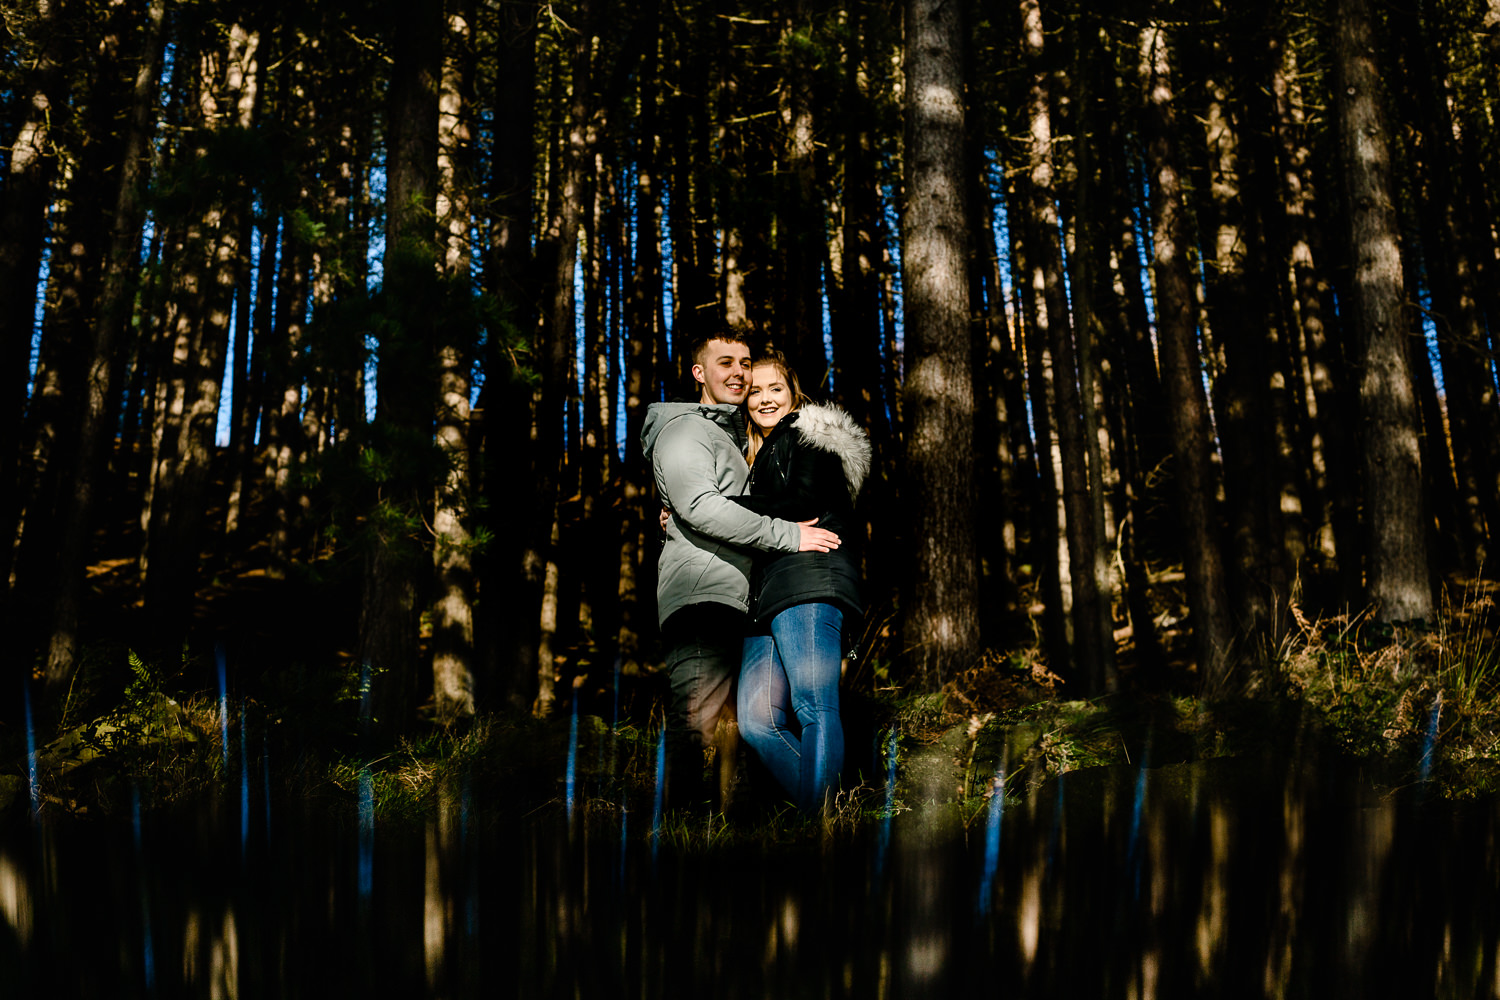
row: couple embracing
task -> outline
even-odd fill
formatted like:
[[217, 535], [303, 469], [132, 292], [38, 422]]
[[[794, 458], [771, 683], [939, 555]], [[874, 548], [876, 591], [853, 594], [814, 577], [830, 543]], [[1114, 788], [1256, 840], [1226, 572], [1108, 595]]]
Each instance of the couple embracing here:
[[845, 630], [861, 612], [856, 563], [841, 545], [840, 533], [853, 530], [853, 502], [869, 471], [871, 450], [867, 434], [836, 406], [814, 404], [801, 392], [795, 372], [775, 352], [753, 359], [748, 345], [726, 332], [692, 344], [692, 372], [700, 394], [697, 402], [657, 402], [649, 408], [641, 440], [669, 517], [659, 562], [658, 611], [671, 691], [667, 728], [669, 793], [682, 803], [704, 799], [702, 748], [713, 744], [726, 759], [733, 754], [734, 715], [740, 732], [797, 806], [807, 812], [821, 811], [836, 792], [845, 754], [838, 691]]

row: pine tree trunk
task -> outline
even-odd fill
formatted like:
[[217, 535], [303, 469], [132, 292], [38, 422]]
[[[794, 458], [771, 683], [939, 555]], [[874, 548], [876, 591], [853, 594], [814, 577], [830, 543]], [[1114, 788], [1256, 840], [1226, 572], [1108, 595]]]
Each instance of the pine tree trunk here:
[[974, 490], [971, 461], [974, 413], [966, 258], [969, 244], [964, 195], [963, 19], [958, 5], [940, 0], [908, 0], [906, 5], [905, 178], [907, 205], [902, 221], [905, 324], [908, 363], [904, 407], [907, 475], [913, 494], [911, 526], [915, 562], [904, 625], [905, 644], [917, 677], [933, 688], [976, 663], [980, 653]]
[[1270, 89], [1275, 108], [1275, 140], [1280, 148], [1281, 183], [1274, 196], [1290, 265], [1294, 316], [1296, 320], [1296, 356], [1302, 359], [1303, 394], [1298, 410], [1305, 425], [1303, 451], [1312, 475], [1309, 505], [1317, 507], [1310, 519], [1317, 539], [1310, 548], [1320, 557], [1313, 568], [1338, 572], [1342, 600], [1357, 600], [1359, 540], [1352, 433], [1347, 421], [1346, 369], [1320, 245], [1307, 118], [1295, 46], [1273, 33]]
[[[436, 500], [432, 526], [434, 538], [435, 599], [431, 610], [434, 707], [438, 720], [444, 724], [474, 715], [473, 680], [475, 579], [467, 502], [472, 491], [469, 472], [470, 352], [466, 342], [439, 343], [435, 422], [437, 446], [444, 463], [445, 475]], [[447, 16], [447, 54], [444, 61], [439, 114], [437, 220], [445, 239], [443, 269], [446, 278], [467, 290], [471, 268], [469, 252], [472, 217], [469, 204], [473, 153], [469, 124], [473, 84], [473, 4], [456, 3]]]
[[[842, 73], [841, 153], [843, 184], [841, 200], [839, 302], [833, 317], [833, 356], [837, 397], [878, 444], [889, 439], [886, 401], [882, 389], [880, 352], [873, 347], [881, 342], [880, 287], [878, 269], [881, 264], [881, 209], [873, 159], [873, 111], [869, 68], [860, 41], [863, 30], [875, 27], [862, 20], [852, 23]], [[873, 18], [874, 12], [853, 7], [849, 18]]]
[[815, 71], [809, 60], [810, 36], [813, 28], [805, 0], [790, 0], [782, 10], [781, 29], [784, 58], [780, 94], [780, 112], [785, 135], [780, 217], [775, 227], [782, 250], [778, 260], [781, 289], [775, 327], [806, 390], [822, 397], [827, 365], [824, 351], [821, 297], [822, 226], [809, 223], [824, 216], [816, 188], [816, 158], [813, 84]]
[[292, 562], [293, 530], [299, 503], [296, 471], [303, 456], [303, 440], [300, 432], [305, 388], [297, 369], [297, 360], [302, 351], [309, 294], [308, 277], [310, 250], [301, 236], [293, 231], [292, 218], [285, 218], [282, 225], [282, 239], [276, 275], [275, 314], [268, 342], [266, 413], [262, 438], [265, 472], [271, 492], [272, 520], [268, 540], [269, 558], [268, 575], [275, 579], [285, 578]]
[[1140, 266], [1134, 193], [1139, 187], [1123, 144], [1122, 96], [1118, 82], [1110, 81], [1102, 101], [1106, 123], [1102, 129], [1103, 154], [1100, 158], [1094, 231], [1099, 262], [1096, 268], [1102, 348], [1109, 362], [1099, 388], [1105, 400], [1105, 421], [1118, 445], [1113, 452], [1119, 472], [1115, 499], [1117, 547], [1123, 570], [1120, 583], [1138, 666], [1137, 681], [1150, 686], [1164, 679], [1165, 660], [1150, 603], [1150, 586], [1143, 537], [1152, 535], [1152, 507], [1147, 480], [1171, 452], [1167, 420]]
[[48, 688], [57, 689], [72, 675], [78, 660], [85, 562], [96, 485], [103, 470], [102, 452], [107, 452], [114, 436], [108, 432], [116, 401], [112, 381], [116, 365], [115, 345], [128, 321], [131, 286], [137, 265], [143, 213], [142, 197], [149, 164], [147, 157], [153, 126], [151, 117], [162, 56], [163, 0], [154, 0], [147, 11], [144, 50], [140, 53], [105, 274], [97, 310], [89, 370], [83, 386], [83, 412], [70, 489], [65, 495], [57, 540], [58, 583], [52, 611], [51, 633], [44, 675]]
[[[1480, 307], [1483, 297], [1477, 281], [1477, 263], [1469, 249], [1478, 243], [1466, 232], [1468, 208], [1454, 168], [1463, 160], [1454, 138], [1454, 122], [1445, 97], [1446, 68], [1432, 63], [1430, 41], [1414, 13], [1395, 12], [1405, 43], [1406, 76], [1410, 82], [1402, 97], [1412, 105], [1405, 116], [1420, 138], [1407, 157], [1419, 185], [1417, 217], [1441, 363], [1448, 422], [1447, 444], [1451, 449], [1457, 488], [1457, 565], [1470, 576], [1487, 564], [1488, 526], [1500, 525], [1500, 483], [1497, 479], [1494, 449], [1500, 434], [1492, 359], [1488, 356], [1487, 331]], [[1447, 452], [1440, 425], [1435, 436], [1429, 429], [1431, 450]], [[1414, 365], [1424, 364], [1425, 338], [1422, 353], [1413, 354]]]
[[1031, 513], [1029, 539], [1032, 561], [1040, 567], [1037, 572], [1042, 610], [1042, 639], [1050, 661], [1064, 670], [1072, 648], [1072, 609], [1071, 570], [1062, 503], [1061, 450], [1056, 431], [1056, 401], [1053, 357], [1045, 335], [1045, 298], [1035, 276], [1034, 248], [1037, 244], [1029, 171], [1015, 169], [1007, 177], [1012, 260], [1020, 293], [1020, 307], [1017, 311], [1018, 339], [1024, 347], [1029, 420], [1034, 430], [1035, 477], [1027, 509]]
[[576, 473], [578, 462], [565, 463], [569, 452], [577, 452], [579, 438], [573, 402], [577, 394], [575, 299], [574, 278], [578, 260], [578, 236], [591, 192], [589, 130], [592, 61], [590, 4], [585, 0], [578, 12], [577, 33], [570, 51], [571, 77], [560, 151], [560, 177], [554, 195], [546, 239], [553, 257], [547, 291], [548, 310], [537, 355], [542, 367], [541, 395], [537, 415], [539, 468], [537, 479], [539, 495], [550, 505], [551, 528], [544, 573], [535, 698], [531, 709], [538, 718], [550, 715], [556, 702], [557, 658], [561, 652], [559, 632], [565, 619], [559, 615], [563, 569], [559, 553], [561, 502], [572, 492], [565, 489], [564, 473]]
[[1218, 690], [1230, 677], [1232, 631], [1214, 505], [1217, 488], [1212, 459], [1213, 445], [1196, 336], [1194, 283], [1189, 258], [1189, 232], [1174, 144], [1176, 133], [1170, 64], [1166, 37], [1158, 25], [1146, 25], [1139, 34], [1140, 74], [1144, 97], [1142, 125], [1154, 222], [1152, 271], [1155, 277], [1160, 365], [1172, 436], [1180, 534], [1183, 539], [1187, 595], [1200, 681], [1206, 691]]
[[1379, 621], [1400, 621], [1431, 618], [1434, 607], [1429, 573], [1418, 421], [1403, 314], [1405, 298], [1398, 230], [1392, 196], [1390, 135], [1381, 101], [1374, 34], [1365, 0], [1341, 0], [1336, 4], [1335, 107], [1347, 203], [1346, 234], [1353, 278], [1346, 296], [1359, 349], [1361, 441], [1367, 536], [1366, 593]]
[[[672, 332], [681, 344], [704, 327], [721, 321], [740, 329], [748, 319], [737, 264], [738, 221], [723, 218], [722, 275], [715, 268], [715, 243], [710, 222], [718, 218], [707, 177], [709, 169], [733, 170], [736, 151], [721, 132], [715, 153], [710, 151], [710, 109], [718, 108], [721, 118], [734, 104], [736, 89], [728, 39], [731, 26], [726, 19], [716, 19], [711, 46], [688, 40], [686, 51], [671, 45], [667, 59], [676, 63], [683, 84], [666, 104], [662, 149], [669, 157], [671, 182], [664, 187], [671, 195], [666, 210], [673, 251], [672, 294]], [[690, 381], [685, 370], [668, 379], [670, 395], [680, 392]], [[718, 58], [718, 76], [713, 73], [714, 58]]]
[[646, 0], [638, 14], [650, 26], [645, 59], [639, 79], [639, 126], [642, 139], [636, 164], [635, 187], [635, 215], [632, 221], [634, 255], [624, 306], [624, 455], [621, 474], [622, 503], [619, 548], [619, 604], [618, 655], [621, 671], [639, 671], [644, 632], [655, 624], [648, 598], [655, 590], [654, 548], [648, 542], [656, 532], [652, 478], [640, 442], [648, 404], [658, 398], [657, 359], [666, 355], [662, 291], [662, 227], [660, 123], [659, 3], [655, 0]]
[[1067, 266], [1072, 294], [1078, 387], [1080, 451], [1085, 462], [1084, 495], [1077, 505], [1088, 520], [1078, 543], [1087, 557], [1079, 566], [1090, 578], [1082, 591], [1078, 628], [1090, 630], [1090, 658], [1083, 663], [1090, 691], [1113, 692], [1119, 688], [1114, 637], [1114, 606], [1120, 590], [1112, 565], [1116, 526], [1112, 503], [1117, 482], [1112, 443], [1100, 414], [1104, 411], [1099, 366], [1095, 359], [1102, 325], [1095, 309], [1094, 247], [1101, 244], [1094, 237], [1096, 204], [1093, 77], [1104, 50], [1101, 45], [1085, 44], [1077, 35], [1077, 25], [1070, 25], [1066, 38], [1076, 55], [1071, 100], [1079, 110], [1074, 151], [1074, 218], [1068, 246]]
[[1245, 105], [1232, 91], [1237, 80], [1232, 50], [1217, 39], [1209, 51], [1208, 103], [1203, 117], [1207, 198], [1199, 198], [1200, 241], [1209, 260], [1205, 268], [1208, 314], [1223, 357], [1223, 375], [1214, 382], [1214, 409], [1223, 459], [1229, 543], [1234, 568], [1227, 582], [1241, 633], [1267, 639], [1272, 649], [1280, 641], [1276, 631], [1287, 623], [1288, 575], [1284, 560], [1285, 541], [1278, 487], [1281, 483], [1273, 398], [1282, 380], [1274, 366], [1277, 349], [1274, 326], [1257, 304], [1265, 300], [1253, 262], [1261, 256], [1245, 203], [1246, 172], [1237, 110]]
[[372, 506], [370, 547], [366, 554], [360, 626], [360, 656], [369, 672], [374, 725], [387, 731], [403, 727], [413, 714], [418, 685], [420, 581], [424, 560], [413, 522], [422, 517], [423, 498], [402, 449], [430, 439], [434, 399], [428, 376], [434, 346], [431, 309], [440, 254], [435, 232], [437, 148], [442, 67], [443, 20], [440, 4], [391, 19], [393, 60], [387, 124], [387, 213], [384, 293], [399, 322], [383, 336], [379, 348], [376, 423], [394, 469]]
[[[487, 339], [485, 387], [480, 400], [483, 415], [484, 491], [493, 503], [487, 518], [496, 543], [482, 564], [480, 587], [485, 606], [494, 610], [476, 625], [499, 702], [516, 711], [529, 710], [534, 694], [537, 660], [542, 554], [547, 541], [544, 498], [512, 486], [518, 472], [536, 481], [542, 457], [532, 439], [532, 389], [517, 377], [510, 345], [504, 338]], [[497, 115], [489, 198], [493, 205], [485, 282], [496, 294], [518, 340], [530, 342], [536, 325], [536, 297], [533, 286], [531, 256], [536, 70], [535, 3], [502, 6], [497, 27], [501, 48], [493, 98]]]
[[[118, 188], [118, 170], [124, 139], [116, 119], [128, 116], [131, 99], [125, 45], [136, 29], [139, 11], [120, 5], [110, 10], [85, 41], [65, 8], [56, 23], [44, 11], [36, 27], [53, 51], [37, 53], [39, 78], [32, 78], [27, 128], [31, 128], [31, 111], [51, 117], [44, 135], [31, 130], [27, 155], [43, 143], [48, 156], [64, 157], [67, 167], [50, 208], [48, 279], [41, 335], [24, 436], [21, 469], [10, 492], [20, 503], [14, 527], [11, 573], [11, 613], [29, 648], [51, 615], [48, 600], [57, 585], [56, 538], [76, 462], [93, 333]], [[17, 247], [20, 256], [10, 277], [23, 284], [29, 272], [31, 282], [0, 308], [26, 309], [25, 327], [0, 332], [24, 339], [20, 349], [30, 354], [37, 274], [27, 259], [28, 247]], [[18, 177], [17, 209], [25, 222], [35, 179], [26, 168]], [[73, 78], [69, 89], [49, 79], [51, 59]], [[71, 106], [60, 98], [71, 90]]]
[[20, 60], [24, 51], [29, 69], [22, 79], [24, 113], [18, 131], [10, 143], [3, 182], [0, 186], [0, 390], [5, 409], [0, 415], [0, 474], [10, 486], [0, 492], [0, 536], [7, 540], [0, 552], [0, 579], [10, 577], [13, 544], [23, 494], [18, 466], [27, 403], [38, 278], [45, 241], [46, 213], [51, 182], [59, 160], [52, 146], [51, 128], [63, 118], [65, 54], [58, 35], [58, 3], [36, 1], [28, 4], [33, 18], [11, 57]]
[[[983, 583], [988, 593], [983, 603], [999, 612], [988, 615], [984, 627], [1003, 629], [1016, 623], [1020, 610], [1020, 595], [1015, 582], [1013, 566], [1017, 555], [1017, 517], [1018, 495], [1015, 472], [1018, 461], [1013, 446], [1015, 425], [1026, 423], [1024, 403], [1018, 405], [1021, 373], [1006, 313], [998, 253], [992, 236], [994, 224], [976, 230], [975, 278], [976, 301], [984, 303], [976, 335], [975, 360], [978, 412], [986, 416], [976, 422], [977, 489], [983, 503], [997, 514], [979, 521], [979, 543], [987, 569]], [[976, 154], [978, 143], [970, 139], [970, 199], [981, 219], [993, 220], [994, 208], [990, 198], [985, 156]]]
[[1054, 414], [1061, 504], [1058, 523], [1066, 541], [1067, 554], [1064, 596], [1069, 612], [1069, 645], [1052, 651], [1052, 663], [1060, 674], [1076, 677], [1085, 696], [1103, 692], [1106, 652], [1101, 630], [1100, 595], [1095, 565], [1098, 551], [1094, 520], [1089, 501], [1089, 471], [1084, 434], [1084, 406], [1079, 387], [1078, 361], [1065, 278], [1055, 189], [1050, 80], [1043, 63], [1043, 25], [1037, 0], [1023, 0], [1021, 7], [1022, 33], [1030, 81], [1027, 108], [1030, 144], [1028, 200], [1031, 281], [1041, 291], [1034, 317], [1051, 359], [1051, 387], [1056, 403]]
[[[162, 438], [154, 467], [155, 489], [141, 553], [146, 608], [158, 640], [173, 649], [190, 621], [201, 542], [201, 529], [228, 349], [230, 308], [240, 269], [248, 265], [248, 252], [239, 243], [242, 217], [250, 210], [248, 186], [233, 183], [196, 210], [181, 249], [182, 270], [174, 277], [174, 310], [169, 314], [173, 346]], [[227, 126], [247, 128], [252, 124], [258, 64], [259, 35], [236, 23], [227, 30], [227, 52], [205, 46], [197, 58], [196, 106], [201, 143], [182, 152], [198, 159], [211, 136]]]

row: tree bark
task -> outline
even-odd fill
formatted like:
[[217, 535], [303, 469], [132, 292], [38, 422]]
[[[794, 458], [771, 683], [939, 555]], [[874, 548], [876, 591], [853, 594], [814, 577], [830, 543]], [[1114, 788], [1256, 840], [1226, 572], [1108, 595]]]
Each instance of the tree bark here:
[[781, 272], [779, 304], [774, 326], [806, 391], [819, 394], [828, 366], [825, 356], [822, 320], [821, 273], [823, 227], [809, 222], [823, 217], [824, 211], [817, 190], [817, 149], [814, 139], [814, 65], [810, 55], [814, 27], [805, 0], [789, 0], [781, 17], [782, 77], [780, 92], [780, 114], [784, 133], [781, 211], [775, 228], [781, 251], [777, 263]]
[[1020, 293], [1020, 306], [1017, 311], [1018, 342], [1025, 348], [1024, 372], [1029, 395], [1027, 412], [1034, 430], [1035, 476], [1031, 488], [1029, 545], [1032, 560], [1036, 565], [1042, 611], [1042, 643], [1050, 658], [1064, 670], [1072, 645], [1072, 611], [1071, 568], [1062, 500], [1061, 449], [1057, 433], [1054, 357], [1046, 336], [1045, 312], [1047, 305], [1042, 286], [1035, 280], [1038, 270], [1034, 260], [1037, 238], [1030, 188], [1032, 182], [1029, 171], [1019, 168], [1011, 170], [1006, 180], [1008, 198], [1012, 260]]
[[1280, 184], [1273, 195], [1289, 269], [1296, 344], [1294, 354], [1300, 359], [1302, 394], [1297, 412], [1304, 427], [1302, 453], [1310, 488], [1307, 506], [1316, 508], [1308, 518], [1314, 539], [1308, 550], [1315, 555], [1313, 570], [1338, 573], [1340, 598], [1346, 603], [1356, 600], [1360, 589], [1358, 573], [1360, 551], [1353, 433], [1347, 418], [1347, 373], [1338, 318], [1332, 304], [1316, 213], [1318, 204], [1303, 89], [1296, 47], [1277, 33], [1271, 33], [1270, 93], [1274, 106], [1274, 139], [1279, 147]]
[[46, 241], [46, 213], [50, 186], [58, 161], [50, 130], [65, 119], [64, 78], [68, 56], [60, 30], [59, 4], [34, 0], [27, 34], [17, 38], [19, 52], [12, 53], [19, 63], [23, 50], [30, 68], [22, 79], [24, 114], [8, 151], [4, 181], [0, 188], [0, 391], [6, 406], [0, 417], [0, 472], [11, 485], [0, 492], [0, 531], [8, 541], [0, 550], [0, 579], [10, 577], [14, 537], [23, 494], [18, 463], [26, 413], [39, 272]]
[[[1481, 304], [1483, 296], [1478, 280], [1478, 262], [1470, 247], [1483, 245], [1468, 234], [1468, 207], [1454, 168], [1463, 161], [1446, 95], [1447, 69], [1428, 54], [1438, 51], [1414, 12], [1393, 13], [1405, 41], [1404, 64], [1409, 85], [1403, 89], [1403, 100], [1411, 108], [1404, 117], [1413, 123], [1407, 159], [1418, 205], [1414, 212], [1426, 265], [1423, 269], [1431, 295], [1431, 313], [1443, 375], [1442, 386], [1448, 421], [1446, 444], [1450, 446], [1457, 488], [1456, 565], [1470, 577], [1486, 566], [1490, 526], [1500, 525], [1500, 484], [1497, 480], [1495, 446], [1500, 437], [1496, 391]], [[1430, 451], [1447, 452], [1441, 425], [1428, 430]], [[1413, 359], [1414, 366], [1426, 363], [1425, 337]]]
[[[1050, 650], [1052, 662], [1059, 673], [1077, 679], [1084, 697], [1103, 692], [1109, 663], [1101, 624], [1099, 583], [1096, 573], [1098, 547], [1089, 489], [1090, 470], [1086, 451], [1084, 408], [1070, 306], [1065, 280], [1055, 177], [1050, 74], [1044, 63], [1044, 30], [1037, 0], [1023, 0], [1020, 8], [1024, 56], [1029, 77], [1027, 111], [1030, 146], [1026, 208], [1031, 246], [1029, 257], [1030, 281], [1039, 293], [1034, 318], [1051, 359], [1051, 388], [1056, 400], [1054, 416], [1062, 507], [1058, 518], [1067, 547], [1065, 590], [1069, 623], [1067, 647]], [[1084, 290], [1074, 287], [1075, 300]]]
[[[435, 421], [437, 446], [443, 462], [444, 477], [437, 494], [433, 518], [435, 586], [436, 593], [431, 612], [434, 705], [437, 719], [445, 725], [474, 714], [473, 679], [475, 581], [472, 538], [469, 528], [469, 443], [471, 350], [465, 338], [455, 337], [458, 324], [447, 324], [448, 337], [437, 346], [438, 368]], [[472, 216], [469, 203], [473, 155], [470, 119], [472, 114], [474, 9], [470, 0], [449, 4], [439, 112], [437, 222], [444, 235], [443, 272], [459, 294], [468, 295]]]
[[[174, 308], [168, 311], [168, 330], [173, 342], [166, 394], [159, 394], [164, 409], [161, 435], [153, 468], [154, 490], [140, 561], [144, 579], [146, 608], [158, 640], [173, 649], [184, 634], [190, 619], [201, 543], [201, 528], [227, 356], [231, 306], [240, 268], [248, 266], [248, 253], [240, 246], [241, 220], [249, 210], [249, 187], [241, 182], [207, 195], [194, 209], [177, 256], [182, 266], [173, 276]], [[189, 170], [231, 129], [247, 130], [253, 121], [258, 68], [259, 33], [237, 23], [224, 30], [224, 37], [204, 37], [202, 47], [179, 49], [179, 59], [192, 52], [197, 75], [192, 92], [197, 142], [181, 151], [180, 169]]]
[[1117, 548], [1123, 570], [1121, 584], [1137, 665], [1136, 682], [1151, 687], [1165, 680], [1165, 659], [1151, 606], [1147, 554], [1159, 532], [1155, 531], [1151, 483], [1160, 478], [1154, 474], [1170, 454], [1170, 437], [1142, 275], [1136, 216], [1139, 173], [1134, 169], [1123, 144], [1125, 123], [1121, 84], [1113, 79], [1100, 91], [1103, 123], [1099, 133], [1104, 152], [1099, 161], [1093, 231], [1098, 263], [1095, 267], [1104, 360], [1100, 389], [1104, 398], [1105, 420], [1118, 446], [1113, 450], [1119, 472], [1115, 498]]
[[492, 155], [488, 255], [485, 261], [485, 284], [498, 299], [504, 323], [499, 336], [488, 337], [484, 362], [486, 381], [480, 400], [484, 461], [482, 486], [493, 503], [486, 518], [496, 543], [481, 563], [480, 598], [491, 612], [475, 624], [495, 692], [495, 702], [517, 712], [528, 710], [534, 696], [543, 564], [547, 530], [543, 498], [529, 491], [512, 488], [517, 469], [534, 480], [542, 457], [531, 435], [534, 422], [531, 387], [519, 378], [514, 348], [531, 342], [536, 325], [537, 302], [532, 275], [531, 244], [535, 156], [536, 4], [514, 4], [501, 7], [495, 27], [501, 45], [493, 98], [497, 111], [495, 148]]
[[1142, 119], [1153, 219], [1153, 253], [1161, 375], [1169, 414], [1189, 610], [1200, 682], [1205, 691], [1217, 691], [1230, 679], [1233, 629], [1229, 613], [1223, 562], [1213, 504], [1218, 489], [1212, 461], [1213, 444], [1196, 335], [1194, 282], [1188, 253], [1190, 242], [1181, 178], [1174, 146], [1176, 132], [1170, 62], [1165, 34], [1157, 24], [1147, 24], [1139, 34], [1139, 72], [1144, 98]]
[[1208, 99], [1203, 120], [1206, 157], [1205, 197], [1198, 199], [1201, 240], [1207, 259], [1205, 273], [1207, 311], [1222, 358], [1222, 376], [1214, 381], [1214, 409], [1223, 458], [1226, 507], [1233, 570], [1227, 583], [1240, 631], [1247, 636], [1265, 637], [1274, 650], [1288, 621], [1285, 611], [1289, 595], [1282, 503], [1275, 397], [1284, 381], [1275, 367], [1279, 347], [1274, 324], [1259, 305], [1267, 300], [1255, 262], [1265, 256], [1246, 206], [1246, 187], [1252, 180], [1243, 150], [1241, 110], [1246, 103], [1235, 94], [1239, 79], [1234, 51], [1216, 37], [1205, 54], [1208, 64]]
[[1348, 293], [1352, 327], [1359, 345], [1361, 443], [1366, 519], [1366, 594], [1379, 621], [1401, 621], [1431, 618], [1434, 606], [1428, 563], [1417, 411], [1402, 313], [1405, 297], [1391, 174], [1390, 134], [1382, 104], [1373, 28], [1365, 0], [1340, 0], [1335, 6], [1335, 109], [1347, 206], [1345, 233], [1353, 274]]
[[57, 690], [72, 674], [78, 661], [85, 563], [96, 484], [103, 470], [102, 452], [107, 452], [114, 436], [108, 430], [116, 402], [112, 379], [116, 365], [115, 345], [126, 325], [139, 250], [144, 188], [149, 168], [148, 152], [154, 123], [151, 116], [162, 58], [164, 1], [153, 0], [147, 11], [143, 47], [139, 59], [102, 290], [97, 307], [89, 370], [84, 385], [84, 407], [72, 477], [72, 489], [66, 493], [57, 541], [58, 586], [54, 602], [49, 645], [44, 675], [47, 688]]
[[[547, 288], [547, 311], [536, 355], [542, 363], [542, 383], [537, 415], [539, 465], [537, 479], [539, 495], [550, 505], [551, 532], [544, 573], [535, 698], [531, 709], [538, 718], [550, 715], [556, 701], [557, 661], [563, 619], [558, 615], [560, 579], [563, 569], [559, 557], [561, 502], [565, 499], [563, 475], [579, 466], [565, 463], [568, 452], [578, 449], [579, 438], [573, 402], [577, 394], [575, 298], [574, 278], [578, 260], [578, 236], [590, 194], [589, 122], [591, 109], [592, 23], [590, 0], [583, 0], [575, 13], [569, 63], [571, 74], [558, 163], [561, 175], [554, 193], [546, 239], [553, 256]], [[564, 438], [565, 425], [571, 432]]]
[[905, 176], [906, 208], [902, 216], [904, 309], [908, 367], [905, 389], [905, 434], [908, 481], [913, 488], [911, 534], [915, 560], [904, 624], [905, 645], [917, 677], [933, 688], [976, 663], [980, 653], [975, 515], [971, 455], [974, 414], [966, 259], [969, 245], [964, 199], [963, 19], [959, 5], [941, 0], [906, 0]]
[[423, 503], [422, 488], [409, 466], [431, 439], [433, 403], [429, 377], [433, 347], [433, 308], [437, 306], [436, 269], [441, 259], [435, 222], [443, 27], [442, 5], [431, 5], [393, 19], [390, 24], [393, 58], [387, 125], [387, 207], [384, 299], [394, 321], [379, 344], [376, 437], [390, 453], [386, 456], [393, 469], [370, 513], [371, 540], [366, 554], [360, 628], [361, 657], [370, 677], [373, 724], [389, 732], [406, 724], [415, 709], [419, 655], [419, 581], [423, 555], [417, 535]]
[[[980, 401], [977, 411], [985, 416], [976, 422], [976, 487], [979, 496], [993, 498], [990, 507], [997, 515], [979, 522], [979, 543], [984, 561], [985, 606], [996, 608], [998, 613], [987, 616], [984, 627], [1002, 632], [1021, 618], [1021, 600], [1013, 569], [1017, 554], [1019, 494], [1016, 467], [1029, 464], [1030, 450], [1027, 434], [1021, 368], [1008, 319], [998, 251], [993, 237], [994, 222], [975, 232], [975, 301], [983, 304], [975, 321], [975, 382]], [[988, 159], [978, 152], [979, 142], [969, 140], [971, 203], [980, 207], [977, 217], [993, 221], [996, 208], [989, 195]], [[1021, 449], [1015, 448], [1018, 428], [1026, 445]]]
[[624, 455], [621, 467], [622, 510], [620, 522], [618, 596], [619, 607], [618, 656], [621, 671], [639, 672], [645, 633], [655, 627], [648, 601], [655, 588], [654, 548], [648, 542], [656, 533], [652, 477], [640, 443], [647, 407], [659, 397], [658, 359], [666, 358], [663, 295], [662, 213], [661, 82], [659, 7], [657, 0], [647, 0], [638, 12], [649, 30], [644, 61], [639, 77], [639, 128], [641, 143], [636, 162], [634, 217], [630, 222], [634, 255], [624, 295]]

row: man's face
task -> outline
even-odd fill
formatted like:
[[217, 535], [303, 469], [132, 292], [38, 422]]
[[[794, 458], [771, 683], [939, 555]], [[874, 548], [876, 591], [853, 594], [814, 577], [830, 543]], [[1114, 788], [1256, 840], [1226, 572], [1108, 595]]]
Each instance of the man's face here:
[[714, 338], [707, 342], [692, 370], [693, 376], [701, 385], [700, 402], [704, 404], [739, 404], [743, 402], [750, 382], [751, 362], [749, 347], [743, 344]]

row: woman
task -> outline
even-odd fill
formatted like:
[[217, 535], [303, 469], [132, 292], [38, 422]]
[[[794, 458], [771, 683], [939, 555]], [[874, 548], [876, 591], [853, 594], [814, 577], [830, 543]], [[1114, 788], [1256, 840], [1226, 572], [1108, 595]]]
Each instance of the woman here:
[[[838, 693], [845, 627], [861, 614], [856, 563], [846, 547], [831, 551], [766, 555], [757, 561], [751, 596], [752, 629], [745, 642], [737, 699], [740, 732], [803, 811], [821, 810], [836, 787], [843, 766], [844, 744]], [[853, 530], [853, 502], [870, 469], [871, 449], [867, 434], [840, 408], [810, 402], [782, 355], [771, 351], [754, 363], [746, 405], [750, 427], [750, 477], [746, 495], [737, 500], [754, 511], [793, 521], [813, 520], [847, 539]]]

